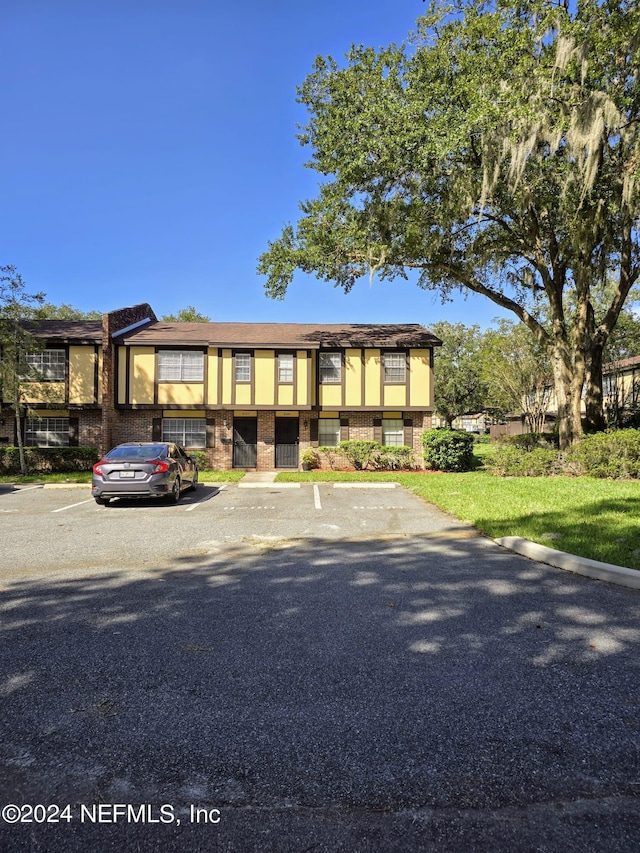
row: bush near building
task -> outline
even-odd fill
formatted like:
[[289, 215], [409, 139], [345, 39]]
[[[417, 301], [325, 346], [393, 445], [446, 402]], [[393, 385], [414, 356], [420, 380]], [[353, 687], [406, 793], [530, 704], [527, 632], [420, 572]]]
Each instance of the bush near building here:
[[[25, 448], [25, 454], [28, 471], [32, 473], [66, 473], [91, 470], [93, 464], [100, 458], [95, 447], [86, 447], [78, 446], [70, 447], [64, 446], [44, 448], [29, 447]], [[20, 473], [20, 461], [18, 447], [4, 446], [0, 448], [0, 475], [12, 475]]]
[[473, 463], [473, 452], [474, 436], [469, 433], [448, 429], [432, 429], [424, 432], [422, 438], [425, 462], [428, 467], [435, 470], [450, 472], [463, 472], [471, 470]]

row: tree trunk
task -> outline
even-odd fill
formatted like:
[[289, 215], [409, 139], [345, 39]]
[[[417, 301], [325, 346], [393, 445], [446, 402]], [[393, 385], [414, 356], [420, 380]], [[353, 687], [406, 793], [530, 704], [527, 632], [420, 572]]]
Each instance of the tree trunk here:
[[586, 373], [585, 420], [585, 431], [589, 433], [603, 431], [606, 426], [603, 405], [602, 371], [603, 353], [603, 346], [599, 344], [593, 344], [587, 360]]
[[23, 476], [28, 474], [23, 438], [22, 427], [23, 420], [19, 401], [15, 401], [14, 405], [16, 428], [16, 437], [19, 455], [20, 467], [20, 472]]
[[580, 405], [580, 390], [582, 386], [582, 376], [578, 379], [572, 366], [572, 361], [566, 341], [561, 339], [554, 342], [551, 357], [557, 406], [557, 424], [560, 449], [566, 449], [582, 436], [582, 427]]

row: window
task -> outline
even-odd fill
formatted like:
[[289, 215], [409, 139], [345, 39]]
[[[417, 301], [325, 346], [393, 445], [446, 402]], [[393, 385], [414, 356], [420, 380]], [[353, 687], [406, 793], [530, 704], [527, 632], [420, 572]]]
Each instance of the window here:
[[338, 446], [340, 439], [340, 418], [320, 418], [318, 421], [318, 443], [320, 446], [333, 447]]
[[404, 446], [404, 423], [402, 419], [382, 419], [382, 444], [386, 446]]
[[42, 351], [26, 354], [26, 361], [31, 373], [33, 370], [35, 380], [42, 379], [49, 381], [64, 381], [65, 377], [65, 367], [66, 355], [64, 350], [47, 349]]
[[339, 383], [341, 380], [341, 352], [321, 352], [319, 355], [319, 379], [320, 383]]
[[235, 379], [237, 383], [246, 382], [251, 382], [251, 355], [248, 353], [236, 353], [235, 358]]
[[384, 381], [388, 383], [398, 382], [403, 384], [406, 380], [406, 358], [404, 353], [386, 353], [383, 355], [384, 371]]
[[293, 367], [294, 363], [293, 358], [293, 354], [280, 354], [278, 358], [278, 383], [293, 383]]
[[170, 442], [191, 448], [206, 448], [206, 418], [163, 418], [162, 425], [162, 441], [166, 442]]
[[44, 417], [42, 418], [28, 418], [26, 422], [25, 443], [27, 446], [38, 447], [48, 447], [69, 446], [69, 417]]
[[204, 378], [204, 353], [194, 351], [172, 351], [168, 350], [158, 352], [158, 380], [169, 382], [202, 382]]

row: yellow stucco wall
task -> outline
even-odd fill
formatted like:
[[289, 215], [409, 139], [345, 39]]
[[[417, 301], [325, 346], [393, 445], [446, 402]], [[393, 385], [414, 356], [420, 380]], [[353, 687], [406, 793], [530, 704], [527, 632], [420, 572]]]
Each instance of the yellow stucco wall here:
[[23, 400], [28, 403], [65, 403], [65, 382], [30, 382], [24, 384]]
[[335, 406], [342, 406], [342, 385], [338, 383], [339, 384], [323, 384], [319, 386], [319, 403], [322, 407]]
[[204, 401], [204, 383], [173, 383], [163, 382], [158, 384], [158, 404], [202, 405]]
[[278, 395], [277, 404], [283, 406], [290, 406], [294, 405], [294, 385], [278, 385], [278, 389], [277, 393]]
[[409, 405], [430, 407], [433, 405], [432, 386], [432, 376], [430, 350], [426, 349], [412, 349], [410, 352], [410, 396]]
[[95, 368], [96, 356], [93, 348], [85, 346], [69, 346], [69, 404], [82, 404], [93, 403], [96, 395], [95, 382]]
[[232, 352], [229, 348], [222, 350], [222, 388], [220, 392], [222, 404], [227, 405], [232, 404], [232, 389], [233, 363]]
[[381, 380], [380, 376], [381, 366], [381, 358], [379, 349], [365, 349], [365, 406], [373, 407], [381, 405], [381, 396], [380, 392], [381, 386]]
[[407, 392], [406, 385], [384, 385], [384, 399], [383, 404], [385, 408], [392, 407], [403, 407], [407, 405]]
[[310, 392], [308, 380], [308, 361], [306, 351], [298, 351], [296, 355], [297, 372], [296, 397], [295, 404], [303, 406], [313, 403], [309, 397]]
[[250, 382], [246, 384], [237, 384], [235, 390], [235, 404], [243, 406], [252, 404], [252, 386]]
[[345, 405], [350, 406], [358, 407], [362, 405], [362, 358], [360, 349], [347, 349], [345, 355]]
[[[254, 356], [255, 405], [274, 405], [276, 401], [275, 396], [275, 351], [271, 350], [255, 350]], [[245, 386], [238, 386], [237, 392], [239, 393]]]
[[214, 406], [219, 402], [218, 399], [219, 390], [218, 385], [218, 352], [217, 348], [209, 348], [207, 356], [207, 400], [208, 404]]
[[126, 398], [127, 389], [126, 388], [127, 371], [126, 354], [126, 347], [118, 347], [118, 367], [117, 400], [118, 404], [125, 404], [129, 402]]
[[155, 356], [154, 347], [132, 347], [130, 358], [130, 398], [128, 402], [132, 404], [152, 404], [154, 400]]

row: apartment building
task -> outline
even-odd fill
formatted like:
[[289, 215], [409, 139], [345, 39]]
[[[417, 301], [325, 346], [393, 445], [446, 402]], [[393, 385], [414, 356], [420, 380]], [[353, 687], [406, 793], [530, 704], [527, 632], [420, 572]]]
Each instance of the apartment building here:
[[[30, 357], [41, 381], [25, 384], [30, 413], [24, 435], [26, 445], [91, 445], [103, 452], [123, 441], [171, 440], [206, 453], [212, 468], [298, 469], [300, 452], [309, 446], [334, 445], [345, 439], [374, 439], [386, 445], [410, 445], [421, 455], [421, 432], [430, 427], [433, 408], [433, 348], [442, 342], [419, 324], [184, 323], [159, 321], [148, 303], [104, 314], [102, 321], [40, 321], [33, 329], [45, 346]], [[0, 414], [0, 442], [15, 443], [15, 422], [5, 403]]]

